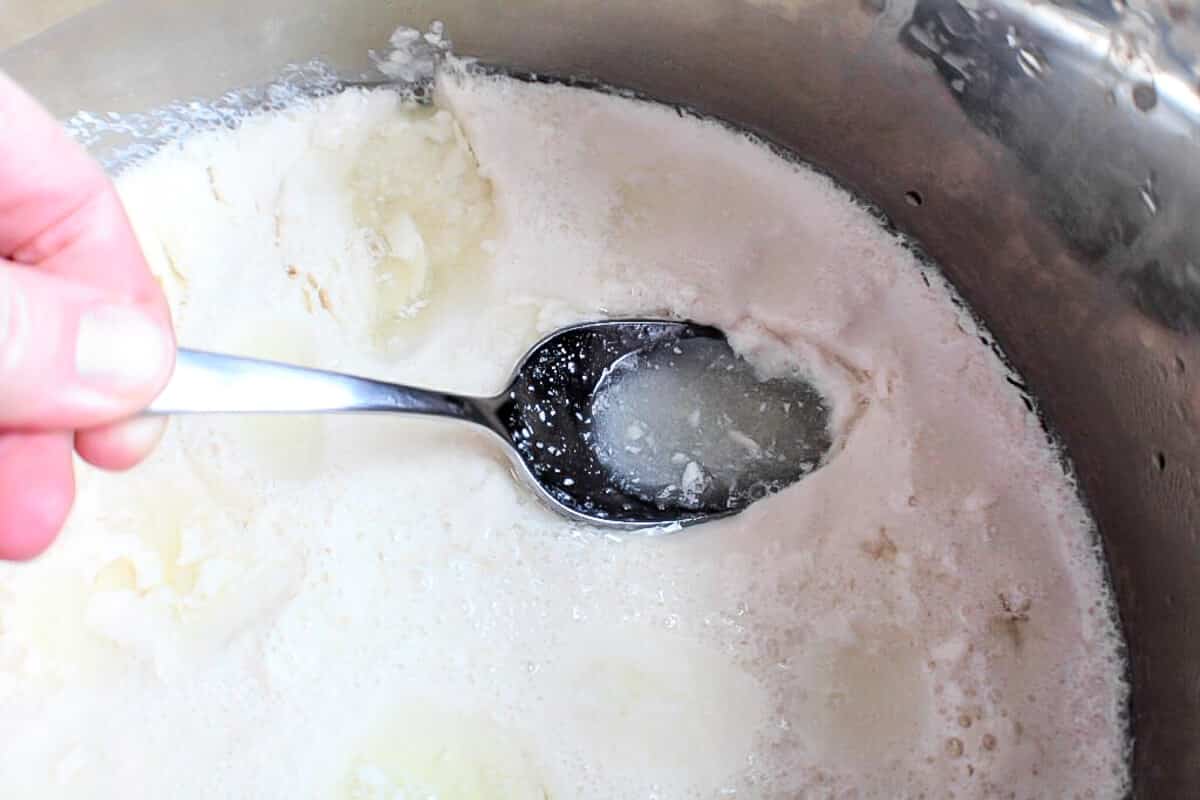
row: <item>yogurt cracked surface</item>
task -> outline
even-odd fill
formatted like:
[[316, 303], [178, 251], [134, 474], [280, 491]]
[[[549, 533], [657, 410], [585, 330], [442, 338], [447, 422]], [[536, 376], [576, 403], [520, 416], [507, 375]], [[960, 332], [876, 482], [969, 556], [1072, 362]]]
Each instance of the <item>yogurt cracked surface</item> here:
[[494, 392], [529, 345], [560, 325], [603, 316], [669, 314], [720, 326], [756, 364], [803, 362], [831, 400], [836, 446], [828, 465], [734, 518], [668, 537], [607, 536], [554, 517], [514, 477], [496, 445], [465, 427], [400, 419], [178, 419], [150, 464], [126, 477], [83, 472], [78, 505], [62, 541], [36, 564], [0, 568], [0, 797], [522, 798], [1119, 797], [1126, 784], [1123, 661], [1090, 521], [1033, 416], [1005, 380], [1007, 373], [947, 292], [874, 218], [829, 180], [728, 129], [654, 105], [581, 90], [445, 72], [433, 107], [411, 107], [390, 91], [352, 91], [247, 120], [238, 130], [199, 134], [121, 176], [121, 192], [187, 346], [264, 356], [465, 392]]

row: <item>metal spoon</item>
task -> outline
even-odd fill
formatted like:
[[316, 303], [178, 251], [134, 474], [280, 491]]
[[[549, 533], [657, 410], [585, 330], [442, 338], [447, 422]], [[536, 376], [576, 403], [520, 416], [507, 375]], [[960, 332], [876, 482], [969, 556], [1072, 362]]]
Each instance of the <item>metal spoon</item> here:
[[[596, 525], [627, 529], [684, 526], [735, 513], [763, 495], [783, 487], [815, 468], [830, 446], [828, 411], [819, 393], [803, 380], [759, 382], [714, 328], [682, 322], [654, 320], [618, 320], [583, 324], [561, 329], [536, 344], [520, 362], [507, 389], [492, 397], [467, 397], [325, 371], [193, 350], [180, 350], [174, 375], [147, 414], [400, 412], [445, 417], [481, 425], [504, 441], [520, 471], [552, 507], [569, 517]], [[732, 427], [736, 410], [713, 404], [713, 397], [731, 398], [726, 404], [743, 408], [741, 428], [760, 427], [774, 416], [784, 423], [769, 430], [762, 445]], [[725, 435], [743, 446], [732, 456], [713, 457], [704, 438]], [[643, 433], [625, 442], [649, 415], [671, 431]], [[700, 420], [700, 399], [707, 403], [706, 420]], [[617, 412], [639, 416], [628, 424]]]

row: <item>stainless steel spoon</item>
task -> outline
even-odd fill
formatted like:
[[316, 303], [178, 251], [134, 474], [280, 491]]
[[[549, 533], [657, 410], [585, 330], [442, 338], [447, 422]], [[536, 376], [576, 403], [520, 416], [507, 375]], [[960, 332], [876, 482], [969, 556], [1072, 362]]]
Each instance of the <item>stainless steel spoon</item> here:
[[[551, 506], [569, 517], [600, 526], [633, 529], [684, 526], [735, 513], [765, 494], [795, 480], [815, 468], [830, 446], [827, 410], [819, 394], [805, 381], [759, 382], [714, 328], [682, 322], [638, 319], [588, 323], [561, 329], [536, 344], [522, 359], [506, 389], [492, 397], [470, 397], [278, 363], [191, 350], [180, 350], [172, 379], [147, 414], [246, 413], [334, 413], [399, 412], [457, 419], [484, 427], [506, 443], [516, 465]], [[644, 442], [623, 443], [612, 426], [597, 425], [597, 410], [610, 414], [623, 377], [646, 374], [651, 369], [662, 386], [651, 385], [650, 403], [656, 420], [673, 407], [697, 424], [682, 427], [693, 437], [732, 435], [733, 417], [719, 406], [704, 427], [689, 400], [723, 393], [750, 410], [757, 425], [769, 410], [787, 423], [769, 435], [771, 441], [711, 471], [675, 449], [670, 436], [650, 437], [657, 445], [647, 456], [668, 457], [681, 482], [659, 477], [664, 464], [648, 465], [644, 480], [638, 465]], [[693, 377], [682, 385], [671, 378], [678, 369]], [[635, 384], [645, 406], [645, 380]]]

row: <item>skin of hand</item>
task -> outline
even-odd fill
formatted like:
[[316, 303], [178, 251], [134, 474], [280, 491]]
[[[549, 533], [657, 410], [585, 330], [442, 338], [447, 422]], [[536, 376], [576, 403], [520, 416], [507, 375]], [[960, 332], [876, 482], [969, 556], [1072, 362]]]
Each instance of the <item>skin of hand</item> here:
[[74, 497], [73, 452], [100, 468], [123, 470], [139, 462], [157, 443], [165, 424], [158, 418], [132, 418], [158, 394], [171, 373], [175, 349], [169, 312], [159, 285], [150, 272], [113, 185], [105, 173], [28, 94], [0, 72], [0, 559], [25, 560], [42, 553], [63, 526]]

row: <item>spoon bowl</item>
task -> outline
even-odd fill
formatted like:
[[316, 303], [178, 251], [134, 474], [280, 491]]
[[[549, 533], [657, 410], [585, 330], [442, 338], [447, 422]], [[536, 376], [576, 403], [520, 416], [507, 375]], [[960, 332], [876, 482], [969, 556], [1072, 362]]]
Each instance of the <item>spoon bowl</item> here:
[[[814, 470], [830, 447], [828, 411], [816, 389], [798, 377], [760, 381], [730, 347], [719, 329], [687, 322], [629, 318], [588, 323], [561, 328], [534, 345], [517, 366], [505, 391], [490, 397], [465, 396], [255, 359], [180, 349], [172, 380], [146, 411], [151, 415], [210, 413], [409, 413], [460, 420], [484, 427], [501, 439], [522, 476], [552, 508], [573, 519], [609, 528], [671, 530], [727, 516]], [[697, 450], [698, 438], [727, 436], [741, 455], [716, 457]], [[781, 421], [761, 443], [741, 432], [766, 418]], [[643, 431], [650, 419], [659, 430]]]

